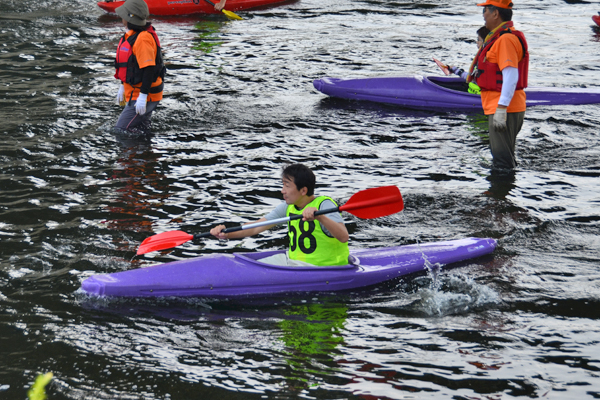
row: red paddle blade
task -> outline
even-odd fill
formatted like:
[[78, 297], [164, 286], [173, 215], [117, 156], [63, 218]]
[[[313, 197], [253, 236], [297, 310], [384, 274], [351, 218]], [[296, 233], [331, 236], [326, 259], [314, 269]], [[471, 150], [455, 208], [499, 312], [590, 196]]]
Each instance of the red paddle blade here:
[[450, 75], [450, 73], [449, 69], [447, 65], [445, 65], [438, 60], [434, 58], [433, 59], [434, 61], [438, 66], [444, 73], [446, 76]]
[[399, 189], [395, 186], [384, 186], [360, 191], [353, 195], [343, 206], [339, 207], [340, 211], [346, 211], [362, 219], [371, 219], [390, 215], [402, 211], [404, 207], [403, 200]]
[[141, 244], [136, 254], [139, 255], [154, 251], [163, 250], [175, 247], [193, 239], [193, 235], [180, 231], [168, 231], [170, 232], [165, 232], [146, 238]]

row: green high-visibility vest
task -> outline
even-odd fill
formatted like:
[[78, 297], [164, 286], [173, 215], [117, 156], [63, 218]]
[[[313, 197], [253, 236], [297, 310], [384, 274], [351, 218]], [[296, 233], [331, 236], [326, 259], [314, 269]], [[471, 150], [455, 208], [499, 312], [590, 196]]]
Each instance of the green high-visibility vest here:
[[[323, 232], [321, 225], [317, 220], [309, 221], [302, 221], [302, 219], [297, 219], [288, 222], [289, 250], [289, 255], [290, 259], [298, 260], [319, 266], [327, 266], [344, 265], [348, 264], [349, 252], [348, 243], [343, 243], [333, 237], [329, 236]], [[301, 210], [298, 210], [295, 205], [288, 205], [286, 215], [289, 216], [296, 214], [301, 214], [305, 207], [314, 207], [318, 209], [321, 203], [325, 200], [330, 200], [336, 204], [331, 198], [324, 196], [318, 196]]]

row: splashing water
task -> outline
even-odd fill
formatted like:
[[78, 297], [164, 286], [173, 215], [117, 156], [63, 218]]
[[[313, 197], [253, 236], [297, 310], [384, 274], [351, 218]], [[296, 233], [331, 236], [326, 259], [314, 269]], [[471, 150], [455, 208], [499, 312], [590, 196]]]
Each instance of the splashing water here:
[[416, 311], [423, 313], [429, 316], [441, 316], [463, 314], [488, 308], [501, 303], [501, 299], [498, 293], [493, 289], [488, 286], [479, 284], [472, 278], [462, 273], [457, 273], [449, 275], [441, 272], [441, 265], [438, 264], [432, 265], [426, 260], [427, 277], [430, 281], [429, 287], [419, 290], [420, 299], [413, 305]]
[[430, 288], [436, 291], [440, 290], [439, 289], [439, 279], [438, 279], [441, 269], [443, 265], [439, 263], [432, 264], [429, 260], [427, 256], [422, 252], [422, 257], [424, 261], [424, 265], [427, 272], [427, 275], [431, 278], [432, 282], [431, 283]]
[[[418, 294], [420, 299], [412, 304], [413, 310], [420, 314], [424, 314], [428, 316], [441, 316], [463, 314], [476, 310], [481, 310], [501, 303], [500, 295], [490, 287], [476, 283], [474, 279], [462, 273], [449, 274], [443, 271], [444, 264], [431, 262], [425, 253], [421, 251], [421, 255], [427, 275], [414, 280], [419, 287]], [[416, 245], [420, 245], [419, 232], [415, 235]]]

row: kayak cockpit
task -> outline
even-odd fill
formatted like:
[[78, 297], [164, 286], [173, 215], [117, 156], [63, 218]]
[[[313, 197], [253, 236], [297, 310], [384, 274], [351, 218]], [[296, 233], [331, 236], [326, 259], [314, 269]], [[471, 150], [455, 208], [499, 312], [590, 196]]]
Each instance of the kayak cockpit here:
[[244, 262], [251, 263], [266, 268], [270, 268], [280, 270], [292, 270], [290, 271], [309, 270], [313, 271], [316, 270], [320, 271], [329, 270], [336, 270], [353, 269], [360, 265], [358, 258], [352, 255], [349, 256], [349, 264], [338, 266], [319, 266], [305, 265], [299, 266], [277, 265], [260, 261], [272, 256], [277, 255], [285, 254], [286, 250], [275, 250], [275, 251], [239, 253], [234, 253], [233, 255]]
[[465, 94], [471, 94], [468, 91], [468, 85], [464, 79], [456, 77], [438, 77], [430, 76], [425, 78], [425, 80], [434, 85], [440, 88], [447, 89], [456, 92], [461, 92]]

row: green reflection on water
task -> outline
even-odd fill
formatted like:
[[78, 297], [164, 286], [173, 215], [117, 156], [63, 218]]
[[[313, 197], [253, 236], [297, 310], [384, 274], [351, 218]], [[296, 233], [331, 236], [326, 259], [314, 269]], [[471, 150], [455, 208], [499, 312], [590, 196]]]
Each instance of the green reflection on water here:
[[223, 41], [220, 41], [220, 30], [223, 25], [223, 22], [217, 21], [206, 20], [198, 22], [195, 26], [196, 30], [198, 33], [198, 37], [194, 39], [194, 44], [191, 48], [208, 54], [213, 51], [213, 49], [223, 44]]
[[347, 316], [347, 306], [340, 304], [310, 304], [295, 306], [285, 310], [285, 314], [289, 316], [295, 315], [304, 317], [306, 320], [284, 320], [280, 322], [280, 326], [284, 332], [283, 339], [284, 343], [296, 353], [302, 354], [307, 356], [314, 355], [327, 355], [344, 341], [341, 332]]
[[488, 140], [488, 129], [489, 131], [488, 122], [488, 116], [482, 113], [478, 114], [467, 115], [467, 119], [466, 128], [472, 135], [477, 136], [485, 140]]
[[[294, 372], [288, 379], [289, 388], [296, 391], [320, 385], [314, 381], [318, 376], [323, 374], [323, 365], [330, 365], [332, 370], [336, 368], [336, 363], [332, 356], [336, 351], [337, 346], [344, 343], [343, 332], [347, 314], [347, 308], [344, 304], [332, 303], [321, 304], [316, 303], [311, 304], [291, 306], [284, 311], [287, 316], [300, 318], [291, 318], [280, 321], [279, 325], [283, 333], [281, 338], [288, 350], [287, 362]], [[315, 361], [319, 363], [320, 367], [312, 366]], [[293, 385], [291, 381], [297, 382]]]

